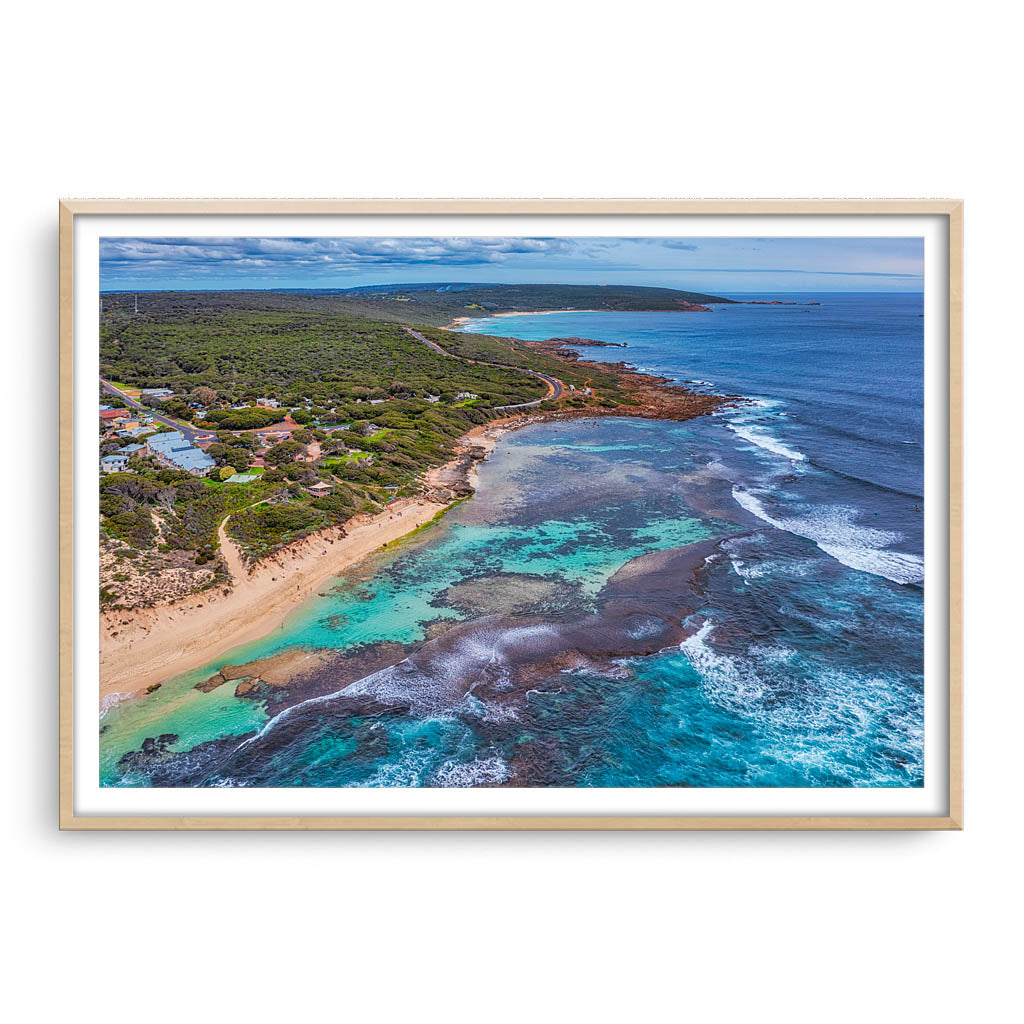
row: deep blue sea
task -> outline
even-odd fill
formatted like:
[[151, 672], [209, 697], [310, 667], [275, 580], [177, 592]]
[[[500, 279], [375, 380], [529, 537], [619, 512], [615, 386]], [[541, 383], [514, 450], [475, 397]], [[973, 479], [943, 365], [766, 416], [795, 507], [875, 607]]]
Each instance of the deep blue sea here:
[[[627, 348], [580, 348], [583, 359], [627, 362], [690, 387], [743, 396], [743, 403], [686, 424], [621, 418], [539, 424], [508, 434], [480, 469], [479, 491], [428, 530], [344, 575], [268, 637], [107, 713], [101, 738], [102, 779], [106, 785], [419, 786], [919, 786], [923, 784], [923, 309], [920, 295], [819, 294], [768, 296], [796, 305], [717, 305], [712, 313], [567, 313], [476, 320], [464, 329], [518, 338], [581, 337], [626, 343]], [[261, 657], [292, 647], [331, 651], [337, 658], [317, 682], [316, 697], [287, 710], [233, 696], [228, 686], [204, 695], [191, 687], [221, 664]], [[125, 765], [121, 757], [159, 734], [174, 737], [159, 756]]]

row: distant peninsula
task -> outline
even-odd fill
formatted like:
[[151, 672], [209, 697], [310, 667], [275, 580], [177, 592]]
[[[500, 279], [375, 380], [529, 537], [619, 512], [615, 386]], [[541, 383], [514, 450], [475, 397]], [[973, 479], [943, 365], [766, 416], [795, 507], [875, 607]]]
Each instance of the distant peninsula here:
[[[308, 314], [313, 313], [354, 316], [405, 325], [445, 327], [460, 319], [477, 319], [495, 315], [563, 311], [706, 312], [715, 304], [733, 304], [733, 299], [670, 288], [617, 285], [524, 284], [455, 283], [390, 284], [344, 289], [261, 290], [229, 291], [166, 291], [139, 293], [138, 309], [143, 315], [188, 316], [230, 315], [239, 310]], [[107, 306], [115, 306], [121, 293], [107, 292]]]

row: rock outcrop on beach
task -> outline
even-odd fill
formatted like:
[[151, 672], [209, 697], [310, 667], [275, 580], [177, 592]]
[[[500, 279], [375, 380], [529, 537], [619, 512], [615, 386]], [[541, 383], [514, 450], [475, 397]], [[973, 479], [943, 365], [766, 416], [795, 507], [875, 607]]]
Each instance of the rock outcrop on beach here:
[[424, 496], [431, 500], [445, 504], [471, 494], [475, 487], [475, 466], [485, 458], [489, 450], [488, 446], [470, 442], [458, 447], [453, 458], [446, 463], [427, 472], [425, 476]]
[[216, 673], [207, 679], [199, 682], [195, 684], [194, 689], [198, 690], [205, 693], [211, 692], [228, 681], [221, 673]]

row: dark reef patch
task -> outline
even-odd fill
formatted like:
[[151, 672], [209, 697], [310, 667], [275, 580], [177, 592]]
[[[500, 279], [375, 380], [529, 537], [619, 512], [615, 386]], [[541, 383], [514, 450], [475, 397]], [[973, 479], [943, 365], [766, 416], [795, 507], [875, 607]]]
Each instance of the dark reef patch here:
[[[373, 645], [325, 660], [301, 679], [280, 687], [260, 686], [258, 677], [241, 674], [243, 667], [227, 668], [243, 685], [251, 683], [273, 717], [256, 735], [200, 745], [182, 754], [163, 747], [126, 755], [125, 767], [146, 773], [152, 785], [209, 785], [213, 784], [280, 785], [311, 784], [290, 766], [303, 763], [299, 753], [349, 737], [351, 756], [369, 761], [379, 756], [387, 735], [371, 723], [383, 716], [455, 716], [477, 733], [509, 743], [536, 712], [538, 686], [549, 694], [553, 677], [562, 691], [595, 685], [589, 678], [601, 674], [606, 686], [628, 686], [632, 674], [618, 660], [655, 653], [685, 636], [682, 620], [702, 606], [698, 583], [705, 560], [717, 550], [717, 539], [637, 557], [622, 567], [594, 599], [595, 612], [580, 616], [578, 586], [519, 573], [477, 578], [450, 587], [445, 596], [453, 606], [482, 601], [505, 611], [454, 624], [412, 649], [399, 644]], [[566, 755], [525, 740], [516, 742], [506, 785], [552, 785], [570, 777], [574, 765], [561, 762]], [[537, 601], [560, 606], [539, 616]], [[588, 706], [586, 699], [578, 704], [577, 715]]]

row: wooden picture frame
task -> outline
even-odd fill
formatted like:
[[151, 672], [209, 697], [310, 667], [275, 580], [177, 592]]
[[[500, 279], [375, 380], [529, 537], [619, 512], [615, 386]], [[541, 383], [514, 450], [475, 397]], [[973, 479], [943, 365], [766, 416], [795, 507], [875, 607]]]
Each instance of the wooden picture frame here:
[[[129, 200], [71, 199], [60, 202], [60, 506], [60, 616], [59, 827], [66, 830], [783, 830], [956, 830], [963, 828], [962, 652], [962, 375], [963, 203], [955, 200], [481, 200], [316, 200]], [[210, 816], [180, 815], [110, 816], [76, 813], [75, 801], [73, 660], [76, 643], [93, 644], [94, 637], [74, 637], [74, 553], [73, 396], [75, 345], [74, 330], [74, 255], [76, 219], [92, 216], [208, 215], [289, 215], [565, 215], [650, 216], [761, 215], [858, 217], [927, 215], [944, 219], [948, 246], [948, 482], [948, 793], [945, 813], [916, 816], [667, 816], [663, 815], [383, 816]]]

